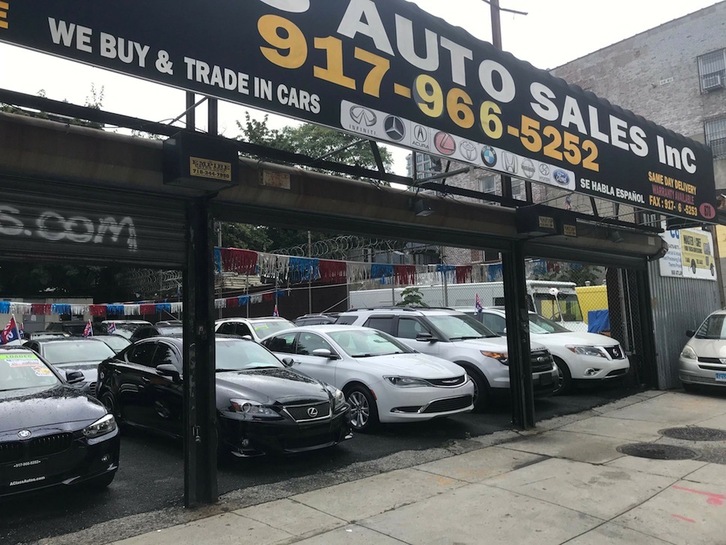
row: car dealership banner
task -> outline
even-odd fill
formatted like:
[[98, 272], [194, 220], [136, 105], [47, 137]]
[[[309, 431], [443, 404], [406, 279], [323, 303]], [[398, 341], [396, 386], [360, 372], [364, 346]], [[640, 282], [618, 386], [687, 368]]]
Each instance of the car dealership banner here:
[[[450, 158], [514, 176], [671, 215], [709, 222], [715, 218], [713, 161], [708, 148], [617, 107], [493, 47], [404, 0], [133, 0], [6, 0], [0, 3], [0, 40], [153, 81], [342, 130], [430, 154]], [[567, 33], [556, 33], [566, 47]]]

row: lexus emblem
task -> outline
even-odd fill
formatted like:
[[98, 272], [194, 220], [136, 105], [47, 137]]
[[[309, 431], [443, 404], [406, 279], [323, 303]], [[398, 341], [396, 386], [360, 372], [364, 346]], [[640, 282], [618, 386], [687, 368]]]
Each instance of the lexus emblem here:
[[22, 430], [20, 430], [17, 434], [17, 436], [21, 439], [26, 439], [31, 436], [31, 431], [26, 429]]
[[307, 413], [309, 417], [314, 418], [318, 416], [318, 409], [314, 407], [311, 407], [307, 409]]

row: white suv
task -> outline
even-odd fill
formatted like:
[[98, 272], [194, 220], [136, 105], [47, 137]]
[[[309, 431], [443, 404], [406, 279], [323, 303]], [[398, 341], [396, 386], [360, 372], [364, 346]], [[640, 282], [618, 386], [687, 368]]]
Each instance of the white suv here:
[[278, 317], [258, 317], [254, 318], [234, 317], [232, 318], [219, 319], [215, 321], [215, 333], [244, 337], [246, 336], [257, 342], [266, 337], [284, 329], [295, 327], [292, 322], [284, 318]]
[[[340, 313], [336, 323], [366, 326], [389, 333], [417, 351], [447, 359], [463, 367], [474, 382], [476, 388], [474, 405], [476, 410], [484, 409], [493, 395], [508, 393], [510, 384], [508, 363], [507, 341], [489, 330], [476, 320], [462, 312], [446, 309], [400, 307], [390, 308], [353, 310]], [[553, 393], [558, 381], [558, 372], [551, 355], [545, 347], [536, 343], [531, 343], [531, 363], [535, 395], [549, 395]]]

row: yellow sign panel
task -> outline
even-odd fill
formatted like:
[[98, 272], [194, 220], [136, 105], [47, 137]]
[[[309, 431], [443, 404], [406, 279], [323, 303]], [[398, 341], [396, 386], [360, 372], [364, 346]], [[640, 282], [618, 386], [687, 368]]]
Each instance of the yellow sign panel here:
[[232, 182], [232, 164], [228, 162], [224, 162], [195, 157], [190, 157], [190, 176]]
[[8, 22], [7, 20], [8, 16], [9, 4], [8, 2], [0, 1], [0, 28], [5, 29], [9, 28]]

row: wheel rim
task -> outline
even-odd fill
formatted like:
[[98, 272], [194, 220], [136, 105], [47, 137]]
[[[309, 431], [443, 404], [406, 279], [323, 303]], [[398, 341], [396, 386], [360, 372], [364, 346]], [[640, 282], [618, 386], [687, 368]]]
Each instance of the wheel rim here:
[[105, 394], [102, 399], [102, 403], [106, 408], [109, 413], [114, 416], [114, 418], [118, 420], [118, 415], [116, 406], [114, 398], [111, 394]]
[[357, 429], [362, 429], [368, 424], [370, 416], [370, 406], [366, 397], [362, 392], [356, 391], [350, 394], [348, 399], [351, 406], [351, 425]]
[[555, 363], [555, 365], [557, 372], [557, 379], [553, 393], [555, 394], [562, 390], [564, 384], [565, 378], [562, 370], [559, 364]]
[[477, 381], [472, 379], [472, 381], [474, 388], [472, 403], [476, 406], [477, 403], [479, 399], [480, 390], [479, 389], [479, 385]]

